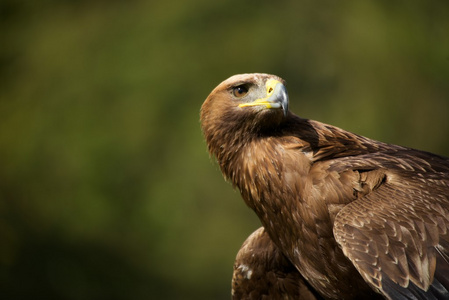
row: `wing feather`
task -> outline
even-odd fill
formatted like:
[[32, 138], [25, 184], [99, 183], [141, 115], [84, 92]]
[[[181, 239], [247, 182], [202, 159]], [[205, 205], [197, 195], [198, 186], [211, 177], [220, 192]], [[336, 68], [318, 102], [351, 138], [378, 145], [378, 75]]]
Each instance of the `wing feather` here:
[[375, 190], [361, 198], [345, 206], [336, 217], [334, 225], [334, 234], [344, 253], [350, 259], [367, 282], [377, 291], [392, 299], [431, 299], [438, 296], [434, 299], [448, 299], [449, 282], [449, 263], [448, 254], [449, 235], [447, 234], [449, 226], [449, 201], [446, 195], [439, 195], [438, 191], [445, 190], [436, 184], [433, 188], [433, 194], [425, 192], [420, 184], [412, 179], [406, 181], [394, 180], [388, 181]]
[[234, 265], [234, 269], [232, 281], [232, 299], [245, 299], [249, 300], [256, 299], [283, 299], [316, 300], [322, 299], [319, 295], [307, 282], [304, 278], [289, 260], [285, 257], [277, 246], [273, 243], [265, 229], [261, 227], [249, 236], [242, 246], [237, 255]]

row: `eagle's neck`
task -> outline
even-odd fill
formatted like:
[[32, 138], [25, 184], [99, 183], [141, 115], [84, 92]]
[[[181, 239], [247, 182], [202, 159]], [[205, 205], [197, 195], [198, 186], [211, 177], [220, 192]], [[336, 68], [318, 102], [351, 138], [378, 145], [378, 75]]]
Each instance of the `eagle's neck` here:
[[[309, 123], [310, 130], [300, 135], [282, 131], [269, 135], [234, 135], [227, 147], [222, 147], [216, 155], [223, 173], [240, 191], [247, 205], [255, 211], [273, 241], [311, 283], [316, 287], [326, 285], [324, 289], [329, 291], [329, 298], [338, 292], [337, 286], [342, 282], [354, 280], [348, 270], [353, 268], [337, 245], [333, 235], [333, 213], [337, 213], [345, 205], [337, 203], [331, 206], [324, 197], [310, 196], [310, 191], [316, 188], [314, 180], [311, 175], [313, 167], [333, 157], [340, 157], [342, 151], [348, 151], [353, 155], [358, 155], [357, 151], [367, 151], [361, 144], [365, 142], [354, 135], [353, 147], [335, 143], [339, 148], [327, 148], [326, 139], [337, 139], [336, 135], [322, 136], [315, 136], [316, 132]], [[334, 265], [340, 266], [347, 265], [342, 269], [332, 269]], [[318, 279], [314, 282], [315, 278], [329, 278], [322, 282]], [[330, 257], [337, 261], [332, 264], [328, 261]], [[332, 127], [326, 129], [331, 133]], [[357, 145], [359, 150], [355, 151]]]

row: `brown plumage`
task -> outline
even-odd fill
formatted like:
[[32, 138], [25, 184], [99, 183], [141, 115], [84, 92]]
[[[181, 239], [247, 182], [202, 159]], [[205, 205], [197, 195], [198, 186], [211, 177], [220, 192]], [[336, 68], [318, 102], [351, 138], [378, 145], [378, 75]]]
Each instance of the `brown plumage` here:
[[307, 282], [295, 267], [272, 241], [263, 227], [261, 227], [249, 236], [242, 246], [236, 257], [232, 282], [232, 293], [233, 299], [276, 299], [315, 300], [322, 299]]
[[[203, 104], [201, 111], [202, 128], [210, 153], [216, 158], [225, 178], [239, 189], [245, 202], [258, 216], [265, 230], [254, 233], [239, 251], [234, 269], [233, 288], [235, 299], [252, 299], [250, 295], [271, 293], [271, 299], [281, 298], [290, 293], [291, 298], [321, 297], [328, 299], [449, 299], [449, 159], [430, 153], [375, 141], [329, 125], [301, 118], [288, 111], [288, 95], [283, 80], [273, 75], [261, 74], [244, 74], [231, 77], [216, 87]], [[264, 272], [270, 277], [260, 281], [260, 285], [246, 275], [250, 272], [260, 277]], [[298, 285], [284, 284], [296, 280]], [[276, 288], [269, 289], [269, 283]]]

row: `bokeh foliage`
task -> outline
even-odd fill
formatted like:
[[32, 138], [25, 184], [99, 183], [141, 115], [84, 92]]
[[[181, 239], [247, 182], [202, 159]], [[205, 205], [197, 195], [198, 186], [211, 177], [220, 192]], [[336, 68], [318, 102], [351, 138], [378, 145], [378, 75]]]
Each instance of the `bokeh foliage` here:
[[199, 125], [199, 107], [212, 88], [230, 75], [246, 72], [264, 72], [277, 74], [287, 80], [292, 110], [301, 116], [321, 120], [376, 139], [449, 155], [449, 5], [444, 1], [319, 1], [147, 1], [3, 0], [0, 4], [0, 239], [0, 296], [7, 299], [229, 299], [233, 258], [244, 240], [260, 223], [228, 183], [224, 182], [218, 168], [208, 156]]

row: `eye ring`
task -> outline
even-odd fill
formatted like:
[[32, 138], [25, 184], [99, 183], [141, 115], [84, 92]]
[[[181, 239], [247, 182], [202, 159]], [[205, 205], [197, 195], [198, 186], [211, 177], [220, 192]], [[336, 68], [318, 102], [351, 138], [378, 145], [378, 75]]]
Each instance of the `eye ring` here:
[[240, 98], [244, 97], [248, 92], [248, 88], [244, 85], [240, 85], [233, 88], [232, 92], [235, 97]]

